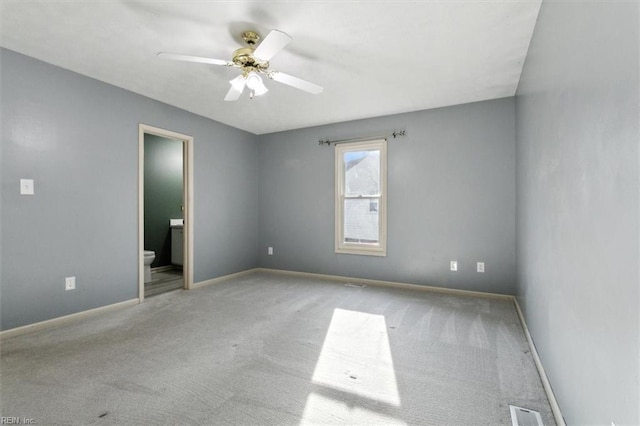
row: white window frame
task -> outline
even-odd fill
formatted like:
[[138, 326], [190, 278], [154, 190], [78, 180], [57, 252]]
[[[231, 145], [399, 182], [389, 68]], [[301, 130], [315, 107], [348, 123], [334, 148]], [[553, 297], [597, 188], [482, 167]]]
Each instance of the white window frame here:
[[[387, 140], [385, 139], [367, 141], [335, 144], [335, 253], [379, 256], [386, 256], [387, 228]], [[380, 194], [376, 197], [378, 201], [378, 213], [379, 239], [378, 243], [344, 242], [344, 235], [345, 173], [343, 160], [345, 153], [365, 150], [380, 150]]]

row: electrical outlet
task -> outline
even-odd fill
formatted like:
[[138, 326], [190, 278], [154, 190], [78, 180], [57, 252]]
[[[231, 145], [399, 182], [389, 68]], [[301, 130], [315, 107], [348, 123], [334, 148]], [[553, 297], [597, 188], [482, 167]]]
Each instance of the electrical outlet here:
[[458, 262], [456, 261], [451, 261], [450, 264], [450, 270], [453, 271], [458, 271]]
[[268, 247], [268, 255], [273, 255], [273, 247]]
[[33, 179], [20, 179], [20, 194], [23, 195], [34, 195], [34, 183]]
[[484, 273], [485, 271], [485, 263], [483, 262], [477, 262], [477, 272], [480, 273]]
[[66, 277], [65, 282], [65, 291], [77, 289], [76, 288], [76, 277]]

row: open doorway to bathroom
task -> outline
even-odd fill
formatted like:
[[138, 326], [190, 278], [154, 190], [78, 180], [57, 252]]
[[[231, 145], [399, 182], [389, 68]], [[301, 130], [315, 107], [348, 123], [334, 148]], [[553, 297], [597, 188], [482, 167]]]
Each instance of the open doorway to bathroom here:
[[139, 297], [141, 302], [147, 297], [182, 288], [189, 289], [192, 284], [192, 192], [192, 137], [142, 124], [139, 128], [139, 274]]

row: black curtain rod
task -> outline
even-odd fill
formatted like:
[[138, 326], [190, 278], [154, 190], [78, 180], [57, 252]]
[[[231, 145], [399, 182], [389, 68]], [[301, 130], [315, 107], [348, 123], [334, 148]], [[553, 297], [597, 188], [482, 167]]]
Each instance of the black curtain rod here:
[[318, 145], [325, 145], [338, 144], [342, 143], [364, 141], [368, 140], [381, 139], [386, 139], [391, 136], [395, 139], [395, 138], [406, 135], [406, 130], [402, 130], [398, 131], [393, 131], [392, 133], [384, 135], [378, 135], [365, 137], [355, 138], [336, 140], [319, 140]]

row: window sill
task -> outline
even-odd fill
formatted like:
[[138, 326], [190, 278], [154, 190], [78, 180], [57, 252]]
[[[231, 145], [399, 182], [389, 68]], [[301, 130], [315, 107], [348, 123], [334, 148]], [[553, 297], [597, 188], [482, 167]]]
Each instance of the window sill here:
[[342, 246], [335, 249], [335, 253], [340, 254], [362, 255], [371, 256], [386, 257], [386, 250], [382, 248], [378, 247], [374, 248], [368, 248], [348, 246]]

